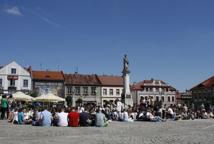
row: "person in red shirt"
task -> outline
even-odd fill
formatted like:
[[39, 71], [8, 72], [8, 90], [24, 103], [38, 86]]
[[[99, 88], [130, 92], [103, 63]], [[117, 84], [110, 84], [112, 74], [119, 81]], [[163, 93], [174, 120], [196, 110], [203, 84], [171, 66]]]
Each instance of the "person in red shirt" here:
[[68, 114], [68, 126], [71, 127], [78, 127], [79, 125], [79, 112], [78, 114], [77, 109], [73, 108], [72, 107], [72, 111]]

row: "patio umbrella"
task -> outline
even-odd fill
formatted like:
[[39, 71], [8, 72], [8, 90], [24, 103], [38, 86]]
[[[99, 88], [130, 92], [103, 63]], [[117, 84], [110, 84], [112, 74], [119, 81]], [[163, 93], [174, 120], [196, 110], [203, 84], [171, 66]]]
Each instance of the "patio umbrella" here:
[[34, 98], [30, 96], [25, 94], [22, 92], [17, 92], [13, 94], [13, 99], [23, 101], [32, 101]]
[[46, 102], [56, 102], [65, 101], [65, 99], [55, 95], [51, 93], [48, 94], [44, 95], [42, 95], [40, 96], [35, 98], [35, 101]]

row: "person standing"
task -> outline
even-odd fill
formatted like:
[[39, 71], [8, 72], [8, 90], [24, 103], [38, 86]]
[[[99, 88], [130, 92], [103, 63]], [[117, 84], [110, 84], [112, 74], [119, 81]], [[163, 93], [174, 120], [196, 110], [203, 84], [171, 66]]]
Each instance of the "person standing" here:
[[78, 108], [74, 109], [76, 108], [72, 108], [72, 110], [68, 115], [68, 126], [71, 127], [78, 127], [79, 125], [79, 113], [77, 112], [78, 110]]
[[122, 113], [121, 112], [123, 108], [123, 105], [121, 101], [117, 98], [116, 101], [116, 109], [118, 113]]
[[3, 94], [1, 101], [1, 118], [2, 120], [5, 119], [5, 115], [7, 111], [8, 107], [8, 101], [5, 94], [4, 96]]

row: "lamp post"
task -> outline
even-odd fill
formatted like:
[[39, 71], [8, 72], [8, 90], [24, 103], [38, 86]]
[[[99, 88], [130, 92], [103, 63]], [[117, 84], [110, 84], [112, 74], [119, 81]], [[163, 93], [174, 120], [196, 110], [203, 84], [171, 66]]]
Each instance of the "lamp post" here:
[[95, 88], [95, 97], [96, 105], [98, 105], [97, 92], [97, 88]]
[[75, 93], [73, 89], [72, 90], [72, 107], [76, 106], [75, 105], [74, 93]]

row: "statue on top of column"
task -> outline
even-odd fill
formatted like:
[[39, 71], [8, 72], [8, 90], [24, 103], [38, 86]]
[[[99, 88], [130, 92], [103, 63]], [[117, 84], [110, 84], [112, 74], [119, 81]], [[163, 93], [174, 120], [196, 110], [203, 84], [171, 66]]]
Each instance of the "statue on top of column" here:
[[123, 74], [125, 74], [130, 73], [129, 68], [129, 62], [126, 54], [125, 53], [123, 60], [123, 65], [124, 63], [123, 70]]

